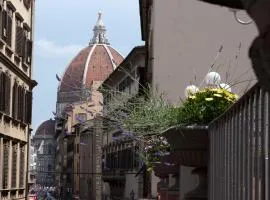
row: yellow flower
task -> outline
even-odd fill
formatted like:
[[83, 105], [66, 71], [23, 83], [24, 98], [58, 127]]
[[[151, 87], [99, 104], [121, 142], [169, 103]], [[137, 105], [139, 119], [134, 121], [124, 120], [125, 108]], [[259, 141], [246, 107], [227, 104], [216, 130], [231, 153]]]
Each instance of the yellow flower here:
[[213, 94], [213, 96], [219, 97], [223, 97], [222, 96], [221, 94]]
[[214, 99], [212, 98], [205, 98], [206, 101], [212, 101]]
[[195, 99], [197, 97], [193, 95], [188, 97], [191, 99]]

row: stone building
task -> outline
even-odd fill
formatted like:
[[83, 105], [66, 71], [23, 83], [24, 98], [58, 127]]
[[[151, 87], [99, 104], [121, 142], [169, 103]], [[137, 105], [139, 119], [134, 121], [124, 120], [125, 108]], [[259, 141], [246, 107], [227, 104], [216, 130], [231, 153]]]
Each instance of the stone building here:
[[[245, 13], [223, 7], [208, 4], [195, 0], [172, 0], [168, 1], [158, 0], [139, 0], [140, 10], [142, 40], [146, 42], [147, 54], [146, 62], [147, 70], [147, 79], [154, 87], [158, 87], [161, 92], [165, 92], [167, 98], [172, 102], [177, 102], [180, 98], [184, 99], [184, 89], [191, 83], [200, 86], [209, 71], [215, 71], [221, 74], [222, 82], [228, 82], [234, 92], [241, 95], [256, 82], [248, 55], [248, 49], [253, 38], [257, 35], [254, 23], [244, 25], [238, 22], [239, 20], [244, 21], [250, 21], [249, 17]], [[180, 199], [183, 199], [185, 194], [195, 188], [197, 181], [196, 176], [191, 175], [193, 168], [180, 165], [179, 170], [180, 178], [179, 183]], [[169, 174], [162, 183], [164, 188], [168, 186], [170, 181]], [[167, 195], [163, 195], [162, 199], [166, 199]], [[234, 12], [237, 12], [235, 17]]]
[[0, 0], [0, 199], [5, 200], [23, 198], [27, 195], [28, 173], [28, 146], [31, 132], [32, 94], [32, 89], [38, 84], [32, 78], [32, 51], [33, 29], [33, 24], [35, 1], [21, 0], [22, 1]]
[[[104, 199], [108, 198], [117, 199], [130, 199], [155, 198], [157, 192], [155, 187], [150, 187], [156, 185], [159, 179], [153, 175], [155, 174], [147, 173], [145, 167], [141, 161], [138, 153], [139, 153], [142, 144], [137, 142], [135, 139], [122, 133], [122, 131], [118, 128], [108, 127], [103, 132], [103, 146], [102, 150], [103, 156], [103, 169], [102, 173], [103, 187], [103, 193]], [[124, 102], [137, 97], [146, 85], [145, 46], [138, 46], [133, 49], [119, 66], [103, 83], [101, 87], [104, 98], [104, 112], [108, 111], [113, 112], [110, 108], [106, 108], [114, 101], [122, 101]], [[102, 122], [106, 124], [106, 115]]]
[[38, 128], [35, 133], [32, 140], [32, 144], [31, 144], [34, 148], [34, 152], [36, 152], [36, 184], [38, 184], [42, 186], [50, 187], [54, 185], [54, 181], [55, 157], [55, 121], [51, 119], [42, 123]]
[[[93, 30], [93, 36], [89, 43], [89, 45], [80, 51], [74, 58], [64, 72], [59, 84], [57, 96], [56, 111], [55, 117], [56, 119], [56, 139], [57, 143], [56, 150], [56, 172], [62, 172], [60, 173], [56, 173], [56, 183], [59, 188], [60, 195], [65, 199], [71, 198], [72, 196], [78, 196], [88, 199], [88, 195], [98, 199], [100, 195], [96, 194], [89, 194], [89, 192], [82, 194], [80, 186], [80, 178], [85, 176], [81, 173], [80, 160], [80, 152], [89, 150], [90, 146], [81, 144], [80, 139], [80, 132], [77, 132], [75, 127], [79, 126], [88, 120], [92, 120], [96, 116], [101, 114], [103, 99], [101, 93], [97, 91], [97, 89], [103, 80], [107, 78], [122, 61], [123, 57], [111, 46], [105, 34], [106, 30], [102, 20], [102, 14], [99, 13], [97, 22]], [[87, 152], [87, 159], [91, 159], [94, 155]], [[100, 159], [101, 161], [101, 158], [94, 157], [95, 160]], [[92, 185], [95, 185], [92, 180]]]

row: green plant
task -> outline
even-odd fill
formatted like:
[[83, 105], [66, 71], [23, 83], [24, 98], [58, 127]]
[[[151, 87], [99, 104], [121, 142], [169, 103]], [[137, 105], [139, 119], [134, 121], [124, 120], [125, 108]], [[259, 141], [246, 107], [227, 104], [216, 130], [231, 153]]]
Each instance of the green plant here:
[[132, 107], [132, 109], [128, 116], [124, 121], [124, 128], [132, 132], [137, 135], [154, 134], [158, 134], [162, 130], [164, 130], [176, 124], [177, 124], [178, 109], [168, 102], [164, 97], [164, 95], [150, 89], [143, 97], [140, 97]]
[[226, 111], [231, 104], [235, 102], [238, 98], [236, 94], [230, 92], [225, 89], [219, 88], [207, 88], [197, 92], [194, 94], [190, 94], [186, 101], [184, 101], [182, 106], [179, 109], [178, 124], [183, 126], [192, 125], [206, 125], [210, 123], [214, 119]]

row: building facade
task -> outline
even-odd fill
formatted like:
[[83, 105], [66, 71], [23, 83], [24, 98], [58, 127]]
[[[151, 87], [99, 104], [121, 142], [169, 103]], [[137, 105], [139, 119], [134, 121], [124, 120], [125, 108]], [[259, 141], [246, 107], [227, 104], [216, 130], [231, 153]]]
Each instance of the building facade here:
[[29, 179], [28, 183], [29, 181], [29, 186], [30, 186], [36, 183], [36, 173], [37, 167], [36, 169], [37, 159], [37, 153], [34, 147], [31, 145], [29, 149]]
[[[80, 125], [102, 114], [103, 97], [97, 89], [100, 85], [116, 68], [122, 62], [123, 57], [110, 45], [105, 33], [106, 29], [103, 23], [102, 14], [99, 12], [97, 22], [93, 30], [93, 36], [88, 45], [77, 54], [66, 69], [60, 81], [58, 89], [57, 98], [55, 118], [56, 118], [56, 139], [57, 143], [56, 152], [56, 173], [56, 183], [59, 189], [59, 193], [62, 198], [67, 199], [78, 196], [82, 199], [89, 199], [88, 195], [99, 200], [101, 195], [93, 194], [97, 190], [84, 190], [81, 183], [87, 174], [95, 172], [89, 172], [90, 165], [84, 164], [91, 160], [93, 156], [96, 162], [97, 158], [90, 154], [92, 147], [90, 146], [91, 142], [86, 145], [80, 140]], [[81, 152], [87, 152], [88, 161], [82, 162]], [[95, 177], [90, 180], [93, 188], [98, 178]], [[87, 165], [87, 172], [82, 172], [84, 165]]]
[[36, 131], [35, 135], [33, 137], [31, 146], [32, 145], [34, 148], [34, 152], [36, 152], [36, 184], [38, 184], [45, 187], [50, 187], [54, 186], [54, 179], [55, 173], [54, 175], [55, 163], [55, 145], [56, 147], [55, 140], [55, 121], [51, 119], [44, 122], [40, 125]]
[[[248, 49], [253, 39], [257, 34], [254, 22], [245, 26], [239, 22], [234, 18], [238, 18], [243, 21], [249, 21], [250, 19], [245, 13], [223, 7], [208, 4], [195, 0], [173, 0], [169, 1], [155, 0], [139, 0], [140, 6], [141, 27], [142, 39], [146, 42], [147, 54], [146, 62], [147, 68], [147, 75], [148, 81], [162, 92], [164, 91], [168, 100], [175, 102], [185, 98], [184, 93], [185, 88], [191, 84], [203, 87], [203, 81], [206, 74], [210, 71], [215, 71], [221, 74], [222, 82], [227, 82], [231, 87], [233, 92], [241, 96], [256, 82], [248, 55]], [[195, 188], [197, 181], [196, 176], [191, 175], [193, 168], [181, 166], [179, 171], [180, 177], [179, 183], [180, 187], [180, 199], [184, 198], [185, 194]], [[233, 15], [237, 11], [237, 16]]]
[[[156, 198], [156, 188], [151, 186], [157, 184], [158, 180], [152, 173], [148, 173], [139, 155], [143, 145], [132, 137], [124, 134], [122, 130], [116, 127], [104, 125], [105, 129], [103, 131], [103, 146], [102, 151], [103, 161], [102, 165], [103, 195], [104, 199], [131, 199]], [[137, 97], [145, 91], [147, 82], [146, 81], [146, 70], [145, 61], [146, 55], [145, 46], [138, 46], [133, 49], [119, 66], [102, 84], [101, 89], [103, 91], [104, 101], [103, 113], [104, 112], [103, 124], [107, 124], [106, 112], [113, 112], [113, 109], [119, 109], [113, 105], [111, 109], [111, 104], [114, 105], [114, 101], [117, 101], [117, 104], [125, 104], [125, 102]]]
[[28, 154], [29, 150], [28, 145], [31, 132], [32, 90], [37, 84], [32, 78], [32, 51], [33, 29], [33, 24], [35, 1], [29, 1], [25, 0], [17, 1], [1, 0], [0, 3], [0, 86], [0, 199], [4, 200], [15, 199], [24, 199], [27, 194], [28, 178]]

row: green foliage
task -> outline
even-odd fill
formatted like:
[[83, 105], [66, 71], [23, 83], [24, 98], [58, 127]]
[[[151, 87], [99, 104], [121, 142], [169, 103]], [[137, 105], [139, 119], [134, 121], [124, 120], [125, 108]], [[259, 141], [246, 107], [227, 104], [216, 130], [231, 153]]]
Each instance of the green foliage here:
[[213, 88], [206, 88], [194, 94], [191, 94], [179, 109], [178, 121], [179, 125], [184, 125], [182, 126], [191, 125], [206, 125], [210, 123], [214, 119], [226, 111], [231, 104], [236, 101], [237, 95], [227, 91], [227, 90], [220, 88], [221, 89]]
[[144, 150], [140, 152], [140, 156], [149, 169], [153, 168], [153, 163], [159, 163], [161, 156], [170, 151], [170, 147], [165, 138], [160, 133], [173, 126], [202, 125], [207, 125], [214, 119], [220, 115], [237, 99], [238, 96], [224, 89], [210, 88], [206, 88], [199, 91], [194, 94], [189, 94], [189, 97], [180, 106], [176, 106], [169, 103], [163, 95], [152, 89], [145, 90], [145, 95], [134, 98], [124, 94], [120, 95], [112, 100], [110, 105], [106, 105], [107, 113], [106, 118], [110, 119], [113, 123], [108, 123], [109, 126], [120, 127], [125, 131], [133, 133], [136, 139], [144, 146]]
[[166, 101], [163, 95], [152, 91], [151, 91], [146, 95], [137, 99], [136, 104], [133, 104], [133, 108], [130, 113], [128, 117], [124, 120], [124, 128], [131, 131], [137, 135], [144, 134], [149, 134], [158, 133], [162, 130], [164, 130], [176, 124], [177, 124], [178, 109]]

